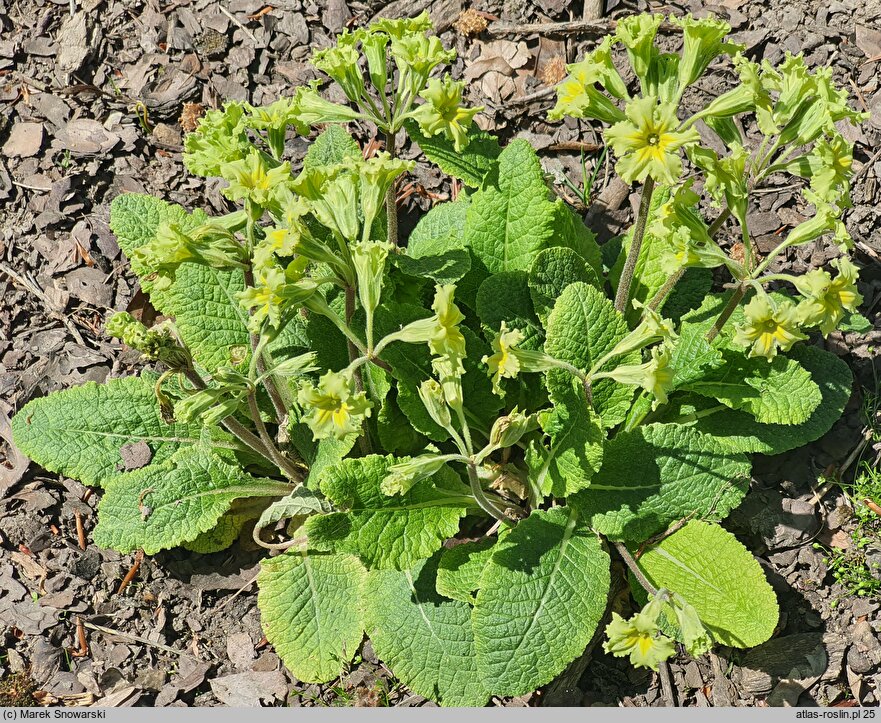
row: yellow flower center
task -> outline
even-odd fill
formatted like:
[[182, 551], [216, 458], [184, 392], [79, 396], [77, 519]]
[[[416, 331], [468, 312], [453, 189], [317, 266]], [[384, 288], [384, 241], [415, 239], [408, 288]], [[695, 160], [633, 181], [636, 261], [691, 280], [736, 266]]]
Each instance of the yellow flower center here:
[[332, 416], [333, 422], [337, 427], [342, 427], [349, 421], [351, 408], [347, 403], [343, 402], [338, 409], [334, 411]]

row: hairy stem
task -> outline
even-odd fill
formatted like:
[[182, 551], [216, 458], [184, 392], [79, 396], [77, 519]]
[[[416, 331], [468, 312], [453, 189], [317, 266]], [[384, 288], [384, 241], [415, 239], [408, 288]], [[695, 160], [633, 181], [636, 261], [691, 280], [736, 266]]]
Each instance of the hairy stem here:
[[261, 417], [255, 391], [252, 390], [248, 395], [248, 402], [250, 415], [258, 432], [259, 439], [266, 448], [270, 456], [271, 461], [288, 477], [294, 481], [302, 481], [302, 474], [284, 456], [275, 446], [273, 441]]
[[735, 289], [727, 304], [707, 334], [706, 337], [707, 342], [712, 342], [719, 333], [735, 310], [745, 294], [747, 288], [746, 284], [741, 283]]
[[649, 594], [653, 596], [657, 595], [658, 591], [645, 576], [643, 572], [625, 545], [620, 542], [614, 542], [613, 544], [621, 557], [639, 583]]
[[[284, 424], [287, 416], [287, 410], [283, 399], [271, 375], [267, 375], [263, 378], [262, 382], [271, 400], [276, 416], [276, 420], [279, 425]], [[252, 353], [255, 356], [257, 373], [262, 376], [266, 371], [266, 366], [262, 351], [258, 351], [259, 343], [259, 335], [250, 332], [249, 336]], [[252, 287], [254, 286], [253, 270], [249, 267], [245, 272], [245, 282], [247, 286]]]
[[[398, 221], [396, 199], [396, 184], [392, 183], [386, 195], [386, 205], [388, 241], [396, 247], [398, 244]], [[396, 135], [394, 130], [388, 130], [386, 133], [386, 150], [391, 158], [396, 158]]]
[[472, 462], [467, 465], [469, 481], [473, 497], [482, 510], [495, 519], [501, 522], [513, 522], [502, 510], [498, 509], [486, 495], [481, 485], [477, 474], [476, 465]]
[[669, 277], [665, 283], [652, 298], [646, 307], [651, 310], [656, 310], [675, 286], [681, 279], [685, 272], [685, 268], [680, 268], [676, 273]]
[[[649, 310], [656, 310], [680, 280], [685, 273], [685, 269], [680, 269], [673, 276], [669, 277], [665, 283], [650, 301], [648, 305]], [[726, 207], [720, 213], [707, 230], [708, 235], [712, 238], [716, 235], [726, 220], [730, 217], [731, 213], [730, 209]]]
[[[242, 425], [232, 417], [228, 417], [222, 421], [222, 426], [245, 445], [260, 456], [264, 457], [269, 462], [273, 461], [270, 453], [259, 438]], [[184, 375], [193, 385], [198, 390], [204, 390], [207, 386], [203, 379], [193, 369], [183, 371]]]
[[624, 313], [629, 298], [631, 286], [636, 264], [639, 256], [643, 240], [654, 187], [654, 179], [647, 177], [643, 186], [638, 214], [630, 247], [617, 289], [614, 306], [617, 311]]
[[731, 213], [730, 209], [726, 207], [713, 222], [708, 228], [707, 233], [712, 238], [716, 235], [724, 223], [730, 217]]
[[[355, 311], [355, 289], [351, 286], [347, 286], [345, 292], [345, 316], [346, 326], [350, 327], [351, 320]], [[356, 389], [359, 393], [364, 391], [364, 383], [360, 364], [354, 367], [353, 372], [353, 377]], [[358, 440], [360, 449], [364, 456], [370, 453], [370, 444], [366, 434], [366, 430], [362, 430]], [[359, 352], [352, 340], [347, 340], [347, 345], [350, 363], [353, 365], [359, 359]]]

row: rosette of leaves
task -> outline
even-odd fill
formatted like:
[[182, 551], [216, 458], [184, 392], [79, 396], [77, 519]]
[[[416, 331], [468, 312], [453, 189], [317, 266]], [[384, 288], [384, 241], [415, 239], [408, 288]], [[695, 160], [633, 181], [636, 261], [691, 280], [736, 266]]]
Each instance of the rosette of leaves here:
[[[187, 144], [186, 164], [226, 180], [225, 194], [240, 209], [218, 218], [132, 193], [112, 202], [111, 226], [153, 304], [168, 320], [150, 330], [125, 313], [108, 320], [108, 331], [160, 368], [134, 376], [62, 391], [28, 403], [12, 421], [17, 446], [47, 468], [103, 489], [95, 541], [122, 551], [142, 549], [149, 554], [181, 544], [201, 553], [225, 548], [244, 531], [268, 551], [260, 573], [258, 602], [266, 635], [292, 673], [305, 682], [326, 682], [342, 674], [367, 635], [377, 654], [409, 689], [445, 705], [483, 705], [492, 697], [527, 693], [549, 682], [585, 649], [605, 614], [611, 587], [610, 548], [614, 547], [652, 600], [634, 617], [613, 619], [606, 649], [652, 668], [681, 645], [696, 656], [715, 644], [747, 648], [771, 637], [778, 617], [775, 596], [751, 554], [719, 524], [746, 493], [751, 453], [773, 454], [801, 446], [823, 435], [839, 417], [850, 394], [851, 371], [832, 354], [801, 342], [804, 327], [848, 323], [858, 300], [855, 269], [846, 262], [799, 281], [800, 303], [774, 292], [744, 306], [686, 276], [656, 302], [659, 273], [671, 263], [661, 250], [675, 232], [683, 266], [727, 266], [734, 274], [757, 272], [712, 247], [715, 224], [705, 224], [689, 185], [660, 183], [642, 223], [656, 238], [632, 266], [636, 304], [618, 310], [605, 291], [623, 277], [619, 265], [607, 270], [593, 233], [548, 187], [537, 153], [523, 140], [485, 151], [478, 164], [458, 166], [462, 178], [481, 167], [473, 193], [435, 207], [420, 220], [404, 247], [391, 243], [382, 201], [409, 164], [386, 154], [368, 158], [340, 125], [331, 125], [312, 142], [301, 167], [291, 169], [279, 144], [291, 126], [303, 132], [313, 118], [299, 101], [280, 101], [262, 109], [233, 104], [209, 117]], [[440, 55], [418, 20], [380, 22], [319, 58], [340, 85], [357, 95], [362, 50], [375, 88], [382, 85], [386, 45], [409, 38], [397, 51], [415, 62], [423, 46]], [[685, 56], [663, 60], [666, 81], [647, 74], [646, 88], [672, 101], [707, 66], [686, 57], [695, 48], [686, 22]], [[652, 74], [651, 18], [619, 28], [635, 68]], [[126, 470], [120, 449], [143, 442], [153, 453], [145, 467]], [[629, 92], [609, 76], [612, 96]], [[673, 169], [663, 158], [648, 173]], [[667, 110], [650, 121], [673, 122]]]

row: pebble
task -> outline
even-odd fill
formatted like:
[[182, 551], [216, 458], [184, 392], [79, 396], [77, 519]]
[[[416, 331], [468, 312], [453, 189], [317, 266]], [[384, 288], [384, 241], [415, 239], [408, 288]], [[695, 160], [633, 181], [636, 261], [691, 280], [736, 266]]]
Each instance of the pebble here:
[[38, 153], [43, 143], [44, 131], [42, 124], [27, 122], [13, 124], [8, 140], [3, 146], [3, 154], [9, 157], [31, 157]]

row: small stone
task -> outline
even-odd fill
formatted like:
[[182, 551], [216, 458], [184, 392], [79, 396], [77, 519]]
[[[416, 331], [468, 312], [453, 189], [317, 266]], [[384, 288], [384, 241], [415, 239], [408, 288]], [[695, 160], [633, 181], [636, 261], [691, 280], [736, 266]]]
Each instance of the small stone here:
[[157, 146], [168, 149], [179, 149], [181, 145], [181, 133], [174, 127], [164, 123], [159, 123], [153, 128], [152, 137]]
[[152, 459], [153, 454], [151, 449], [145, 441], [141, 440], [140, 442], [125, 444], [120, 449], [120, 456], [122, 460], [123, 469], [129, 471], [143, 468], [149, 464]]
[[684, 677], [684, 683], [687, 688], [694, 689], [699, 689], [703, 687], [704, 683], [699, 666], [696, 661], [692, 660], [686, 665]]
[[102, 560], [100, 553], [96, 548], [90, 547], [79, 555], [71, 565], [70, 571], [73, 575], [88, 580], [93, 579], [100, 569]]
[[38, 153], [43, 143], [44, 131], [42, 124], [26, 122], [14, 124], [9, 137], [3, 147], [3, 154], [9, 157], [31, 157]]

